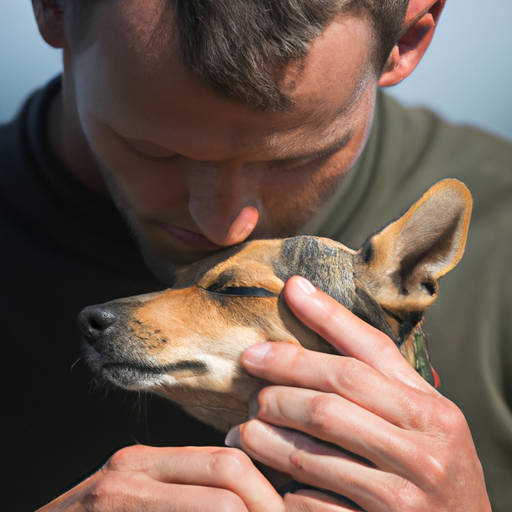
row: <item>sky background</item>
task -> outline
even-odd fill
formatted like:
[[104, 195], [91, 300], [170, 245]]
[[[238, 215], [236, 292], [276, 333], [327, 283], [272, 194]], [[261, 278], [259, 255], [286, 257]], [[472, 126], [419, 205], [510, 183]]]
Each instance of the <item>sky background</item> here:
[[[512, 19], [512, 0], [448, 0], [435, 36], [427, 55], [414, 73], [400, 85], [387, 90], [405, 104], [429, 106], [453, 122], [476, 125], [512, 140], [512, 31], [509, 24]], [[1, 0], [2, 12], [0, 23], [0, 122], [6, 121], [13, 116], [27, 94], [58, 73], [61, 68], [60, 52], [47, 46], [40, 37], [33, 17], [30, 0]]]

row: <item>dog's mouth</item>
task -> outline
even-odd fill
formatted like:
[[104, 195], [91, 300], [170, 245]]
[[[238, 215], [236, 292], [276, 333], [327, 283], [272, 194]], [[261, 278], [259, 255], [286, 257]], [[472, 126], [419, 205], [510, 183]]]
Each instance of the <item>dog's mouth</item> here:
[[107, 362], [102, 364], [99, 372], [102, 377], [112, 383], [124, 388], [138, 390], [161, 384], [165, 381], [195, 377], [205, 374], [208, 370], [207, 365], [199, 361], [181, 361], [176, 363], [160, 366], [143, 365], [130, 362]]

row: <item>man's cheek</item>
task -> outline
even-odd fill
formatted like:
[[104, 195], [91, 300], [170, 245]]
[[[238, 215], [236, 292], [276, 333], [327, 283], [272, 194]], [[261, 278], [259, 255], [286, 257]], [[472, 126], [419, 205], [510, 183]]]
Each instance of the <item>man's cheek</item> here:
[[153, 162], [145, 163], [123, 155], [118, 155], [103, 159], [101, 167], [103, 175], [108, 183], [110, 189], [123, 196], [124, 200], [142, 213], [157, 213], [186, 207], [188, 196], [187, 185], [185, 176], [177, 170], [168, 165]]

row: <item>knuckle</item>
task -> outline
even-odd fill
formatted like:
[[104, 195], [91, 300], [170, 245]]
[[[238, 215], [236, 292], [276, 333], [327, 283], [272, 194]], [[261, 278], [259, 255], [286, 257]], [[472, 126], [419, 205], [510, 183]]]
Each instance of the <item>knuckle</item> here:
[[151, 448], [139, 445], [135, 445], [123, 448], [114, 453], [104, 466], [108, 471], [127, 471], [140, 470], [144, 466], [143, 461], [148, 452]]
[[83, 497], [81, 501], [87, 511], [92, 512], [100, 511], [115, 510], [125, 501], [126, 493], [126, 486], [121, 483], [119, 479], [109, 474], [104, 474], [88, 491]]
[[[296, 383], [303, 371], [311, 366], [311, 362], [310, 360], [312, 352], [304, 347], [303, 346], [290, 343], [279, 343], [279, 354], [276, 350], [276, 368], [281, 374], [285, 375], [289, 383]], [[286, 361], [286, 365], [283, 366], [283, 361]]]
[[384, 490], [384, 501], [386, 502], [393, 503], [394, 509], [412, 512], [423, 512], [431, 509], [427, 505], [424, 493], [418, 487], [407, 481], [403, 481], [402, 485], [385, 486]]
[[310, 366], [310, 359], [311, 351], [300, 345], [291, 344], [287, 344], [286, 350], [288, 351], [289, 355], [289, 368], [302, 368]]
[[442, 434], [447, 438], [457, 439], [468, 430], [466, 420], [460, 409], [451, 401], [441, 396], [430, 397], [426, 400], [421, 401], [421, 406], [423, 429], [431, 431], [434, 434]]
[[[450, 467], [447, 461], [446, 450], [440, 446], [436, 441], [429, 437], [420, 444], [416, 444], [409, 452], [411, 466], [418, 468], [412, 470], [415, 475], [414, 479], [422, 489], [438, 489], [448, 481], [450, 471]], [[417, 461], [421, 461], [421, 467], [417, 467]]]
[[242, 500], [237, 494], [225, 492], [218, 503], [218, 510], [221, 510], [223, 512], [247, 512], [247, 508]]
[[408, 427], [421, 432], [427, 432], [433, 428], [436, 424], [436, 417], [440, 413], [434, 399], [434, 402], [431, 396], [425, 396], [425, 392], [418, 392], [415, 390], [411, 390], [400, 398], [400, 407], [404, 414], [404, 418], [400, 424], [403, 427]]
[[389, 353], [393, 358], [396, 354], [396, 344], [392, 341], [390, 337], [383, 332], [373, 327], [372, 336], [372, 344], [377, 351], [381, 351], [385, 353]]
[[442, 400], [442, 406], [438, 410], [436, 420], [438, 427], [445, 432], [449, 432], [458, 437], [460, 434], [466, 430], [467, 424], [465, 417], [458, 407], [457, 407], [451, 402], [446, 399]]
[[422, 464], [423, 479], [427, 488], [434, 489], [441, 489], [449, 477], [449, 473], [448, 468], [441, 458], [431, 455], [425, 457]]
[[410, 512], [424, 512], [425, 508], [425, 504], [419, 493], [411, 492], [399, 494], [395, 497], [395, 502], [397, 506], [397, 510], [402, 510]]
[[470, 439], [469, 429], [462, 413], [454, 409], [451, 414], [444, 415], [434, 428], [433, 435], [429, 435], [430, 443], [423, 451], [422, 458], [422, 475], [426, 488], [437, 490], [444, 488], [454, 482], [460, 466], [465, 464], [466, 459], [462, 462], [459, 455], [463, 449], [464, 444]]
[[308, 419], [309, 425], [317, 430], [321, 430], [326, 432], [331, 431], [335, 428], [338, 423], [338, 415], [339, 405], [337, 402], [337, 397], [332, 394], [318, 394], [311, 399], [310, 406], [310, 416]]
[[[407, 460], [407, 464], [409, 469], [408, 478], [410, 478], [419, 485], [421, 489], [430, 489], [435, 491], [446, 485], [450, 481], [452, 467], [450, 463], [451, 450], [447, 450], [443, 443], [429, 435], [426, 437], [421, 436], [421, 440], [416, 436], [403, 446], [403, 453]], [[417, 461], [421, 461], [420, 465]]]
[[356, 390], [360, 387], [363, 368], [363, 363], [356, 359], [351, 357], [339, 357], [341, 358], [336, 358], [335, 367], [331, 368], [325, 373], [330, 383], [330, 388], [336, 393], [343, 395], [354, 390]]
[[306, 475], [310, 473], [311, 465], [309, 460], [305, 451], [298, 448], [295, 448], [289, 455], [290, 470], [291, 476], [299, 480], [303, 479], [302, 475]]
[[230, 479], [235, 478], [239, 478], [240, 475], [248, 472], [249, 468], [253, 466], [248, 456], [240, 450], [232, 448], [221, 448], [210, 454], [208, 465], [208, 471], [214, 475], [221, 475], [225, 478]]

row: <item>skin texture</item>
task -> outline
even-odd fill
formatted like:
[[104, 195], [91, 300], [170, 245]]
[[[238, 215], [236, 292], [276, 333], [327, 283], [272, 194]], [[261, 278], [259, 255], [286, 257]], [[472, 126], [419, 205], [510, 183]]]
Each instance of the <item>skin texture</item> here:
[[[160, 0], [102, 1], [94, 13], [86, 47], [77, 51], [69, 42], [64, 27], [65, 14], [54, 1], [47, 10], [40, 0], [33, 1], [40, 32], [48, 43], [64, 51], [63, 93], [52, 106], [48, 129], [55, 152], [76, 177], [91, 188], [112, 195], [135, 230], [149, 265], [165, 278], [165, 267], [195, 260], [246, 239], [293, 235], [311, 220], [362, 151], [371, 123], [377, 85], [392, 85], [404, 79], [420, 61], [433, 32], [444, 1], [412, 0], [407, 15], [404, 36], [392, 51], [384, 74], [377, 76], [370, 56], [372, 45], [370, 26], [362, 19], [335, 19], [314, 43], [303, 67], [287, 67], [282, 79], [296, 82], [293, 111], [280, 114], [263, 113], [218, 97], [182, 66], [175, 46], [160, 38], [154, 22], [161, 10]], [[389, 340], [319, 294], [306, 295], [294, 280], [287, 285], [287, 298], [296, 315], [353, 358], [327, 357], [288, 347], [278, 355], [292, 362], [285, 365], [268, 356], [258, 365], [246, 354], [246, 369], [280, 386], [267, 388], [259, 398], [259, 418], [240, 427], [240, 444], [251, 456], [321, 487], [345, 494], [368, 511], [489, 511], [481, 471], [465, 421], [456, 407], [430, 389], [415, 375]], [[154, 510], [191, 511], [355, 510], [341, 500], [313, 491], [300, 491], [281, 499], [245, 454], [235, 448], [155, 448], [136, 446], [119, 451], [100, 471], [41, 510], [106, 511]], [[285, 385], [295, 407], [274, 410], [268, 399], [281, 396]], [[286, 425], [298, 428], [294, 438], [279, 428]], [[333, 442], [333, 446], [318, 443], [300, 432]], [[343, 416], [329, 405], [331, 399], [343, 405]], [[349, 449], [372, 462], [355, 458], [343, 450]], [[302, 450], [293, 449], [292, 442], [300, 443]]]

